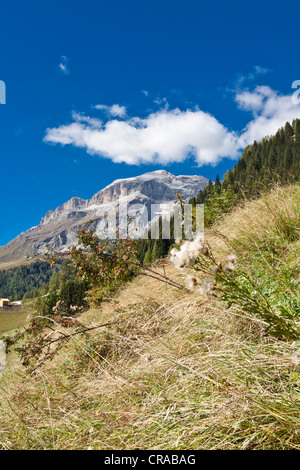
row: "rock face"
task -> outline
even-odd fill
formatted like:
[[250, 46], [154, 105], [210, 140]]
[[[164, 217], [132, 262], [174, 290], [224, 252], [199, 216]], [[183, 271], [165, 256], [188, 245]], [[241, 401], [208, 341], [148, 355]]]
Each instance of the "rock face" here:
[[[118, 213], [120, 206], [127, 206], [128, 216], [134, 218], [135, 224], [144, 229], [148, 221], [161, 213], [166, 214], [171, 212], [174, 205], [174, 196], [175, 192], [181, 192], [185, 200], [197, 195], [200, 189], [204, 188], [208, 182], [206, 178], [197, 175], [191, 176], [175, 176], [163, 170], [158, 170], [135, 177], [117, 180], [98, 192], [89, 200], [85, 200], [78, 197], [74, 197], [56, 209], [48, 211], [39, 224], [24, 232], [6, 245], [0, 248], [0, 263], [10, 261], [17, 260], [27, 257], [33, 257], [47, 253], [47, 245], [57, 251], [66, 251], [69, 246], [76, 243], [75, 233], [78, 226], [92, 220], [93, 225], [100, 237], [105, 227], [105, 215], [107, 220], [107, 213], [112, 214]], [[151, 215], [151, 208], [154, 204], [158, 205]]]

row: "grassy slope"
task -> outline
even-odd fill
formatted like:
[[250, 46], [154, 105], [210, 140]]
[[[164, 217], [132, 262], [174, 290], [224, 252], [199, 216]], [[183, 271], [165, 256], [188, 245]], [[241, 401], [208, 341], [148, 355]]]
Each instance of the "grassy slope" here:
[[[219, 301], [202, 296], [199, 292], [184, 293], [150, 278], [139, 277], [121, 291], [111, 302], [106, 302], [100, 309], [87, 311], [81, 318], [85, 323], [100, 323], [113, 319], [119, 320], [114, 326], [94, 332], [90, 339], [77, 337], [50, 363], [39, 369], [35, 377], [28, 377], [13, 354], [0, 384], [0, 448], [13, 449], [205, 449], [300, 449], [300, 368], [292, 362], [293, 350], [291, 344], [264, 335], [264, 325], [258, 320], [248, 320], [237, 308], [225, 309]], [[276, 283], [280, 272], [290, 271], [292, 275], [284, 280], [283, 290], [294, 288], [299, 277], [296, 265], [299, 253], [296, 224], [299, 231], [299, 186], [275, 190], [267, 198], [249, 203], [228, 215], [207, 233], [209, 241], [216, 254], [221, 256], [233, 250], [227, 246], [233, 243], [242, 263], [251, 271], [264, 277], [264, 282]], [[183, 275], [169, 265], [166, 274], [179, 280]], [[264, 248], [268, 240], [270, 245], [277, 248], [271, 261]]]
[[33, 257], [35, 258], [27, 259], [23, 259], [10, 261], [4, 262], [0, 262], [0, 270], [5, 269], [5, 270], [8, 269], [25, 265], [29, 265], [37, 261], [44, 261], [47, 259], [44, 257]]

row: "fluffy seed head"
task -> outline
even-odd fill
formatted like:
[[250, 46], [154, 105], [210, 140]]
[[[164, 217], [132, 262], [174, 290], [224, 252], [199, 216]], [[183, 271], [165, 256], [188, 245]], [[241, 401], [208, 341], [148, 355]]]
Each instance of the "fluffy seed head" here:
[[220, 262], [219, 265], [216, 265], [211, 268], [212, 274], [215, 275], [220, 272], [222, 271], [222, 265]]
[[[181, 246], [179, 250], [175, 249], [171, 249], [171, 255], [170, 259], [172, 263], [173, 263], [175, 267], [180, 269], [184, 267], [193, 265], [198, 257], [202, 254], [208, 252], [207, 248], [203, 246], [203, 239], [202, 235], [197, 235], [195, 239], [191, 241], [185, 241]], [[174, 252], [177, 257], [174, 257]]]
[[201, 294], [206, 295], [211, 295], [215, 289], [216, 285], [216, 281], [214, 280], [206, 279], [203, 283], [199, 290]]
[[233, 254], [229, 254], [227, 257], [227, 260], [232, 263], [233, 263], [237, 260], [237, 256]]
[[224, 267], [224, 271], [229, 272], [231, 272], [235, 270], [235, 267], [233, 263], [232, 262], [228, 262]]
[[196, 278], [191, 276], [187, 276], [187, 285], [188, 289], [193, 290], [197, 284], [197, 280]]

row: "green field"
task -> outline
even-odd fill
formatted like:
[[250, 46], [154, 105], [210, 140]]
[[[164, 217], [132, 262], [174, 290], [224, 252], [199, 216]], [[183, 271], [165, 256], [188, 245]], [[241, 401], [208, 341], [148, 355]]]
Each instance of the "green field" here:
[[10, 331], [18, 328], [23, 325], [24, 325], [28, 322], [29, 312], [28, 310], [21, 310], [23, 311], [9, 312], [0, 312], [0, 334], [6, 333]]

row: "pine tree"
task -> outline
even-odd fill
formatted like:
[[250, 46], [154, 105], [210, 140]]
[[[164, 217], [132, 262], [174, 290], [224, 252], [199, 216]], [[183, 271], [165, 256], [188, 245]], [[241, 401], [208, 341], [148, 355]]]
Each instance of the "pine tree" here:
[[297, 118], [294, 122], [295, 139], [296, 143], [300, 144], [300, 120], [298, 119]]
[[154, 244], [153, 250], [151, 254], [151, 261], [153, 262], [157, 259], [159, 258], [159, 251], [158, 244], [158, 240], [156, 240]]
[[287, 141], [288, 140], [294, 135], [294, 130], [290, 123], [288, 122], [286, 122], [284, 130], [285, 136]]
[[144, 265], [146, 266], [147, 265], [151, 264], [152, 260], [152, 252], [150, 246], [149, 247], [144, 257], [143, 264]]
[[219, 193], [221, 188], [221, 184], [220, 179], [218, 173], [216, 176], [215, 183], [214, 187], [216, 192]]
[[292, 149], [291, 145], [288, 145], [285, 150], [284, 153], [283, 165], [284, 173], [285, 174], [291, 170], [291, 167], [293, 162], [293, 158]]

